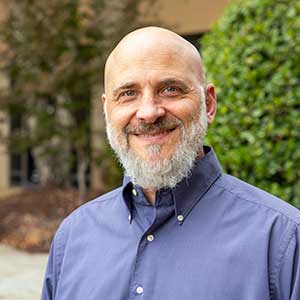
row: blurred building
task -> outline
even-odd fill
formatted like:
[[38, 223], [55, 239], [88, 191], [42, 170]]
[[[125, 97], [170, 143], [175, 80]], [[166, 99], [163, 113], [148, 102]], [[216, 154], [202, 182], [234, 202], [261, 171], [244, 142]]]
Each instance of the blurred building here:
[[[209, 31], [212, 25], [215, 21], [223, 12], [226, 6], [230, 0], [184, 0], [180, 1], [164, 0], [157, 0], [152, 2], [142, 6], [141, 10], [147, 10], [147, 5], [153, 5], [150, 15], [144, 12], [143, 17], [146, 22], [153, 25], [158, 25], [171, 29], [180, 34], [195, 45], [198, 46], [198, 41], [202, 35]], [[2, 189], [17, 185], [20, 186], [34, 183], [37, 176], [31, 152], [20, 154], [9, 151], [4, 143], [0, 141], [0, 194]], [[9, 119], [7, 116], [0, 112], [0, 133], [9, 133], [10, 130], [19, 126], [18, 121]], [[98, 117], [102, 115], [99, 107], [99, 101], [95, 101], [91, 118], [93, 128], [98, 127], [100, 123]], [[98, 185], [98, 167], [91, 165], [91, 183], [94, 187]], [[0, 73], [0, 85], [5, 85], [8, 83]], [[0, 4], [0, 21], [4, 14], [4, 8]], [[97, 136], [95, 136], [93, 144], [97, 145]]]

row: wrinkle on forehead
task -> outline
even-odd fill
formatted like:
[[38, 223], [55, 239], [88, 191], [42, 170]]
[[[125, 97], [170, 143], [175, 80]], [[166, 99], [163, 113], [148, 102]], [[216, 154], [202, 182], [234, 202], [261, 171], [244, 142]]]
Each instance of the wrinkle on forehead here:
[[190, 64], [199, 77], [199, 82], [204, 85], [205, 83], [205, 74], [204, 69], [200, 55], [197, 49], [189, 42], [177, 34], [164, 28], [154, 27], [146, 27], [134, 31], [130, 33], [122, 39], [109, 56], [106, 62], [104, 78], [105, 78], [105, 87], [108, 85], [111, 75], [115, 69], [129, 61], [131, 61], [147, 60], [148, 57], [150, 61], [155, 62], [155, 57], [170, 59], [175, 59], [183, 63]]

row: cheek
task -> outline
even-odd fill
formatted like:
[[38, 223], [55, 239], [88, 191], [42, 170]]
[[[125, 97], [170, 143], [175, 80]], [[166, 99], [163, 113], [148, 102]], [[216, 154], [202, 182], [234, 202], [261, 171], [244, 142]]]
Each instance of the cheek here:
[[129, 124], [133, 114], [127, 109], [125, 108], [112, 107], [114, 108], [108, 108], [107, 111], [107, 116], [114, 127], [118, 129], [118, 130], [122, 130]]
[[182, 121], [184, 125], [185, 126], [195, 119], [195, 117], [199, 115], [200, 113], [200, 105], [199, 103], [191, 102], [183, 102], [185, 103], [181, 103], [175, 107], [170, 107], [169, 112], [170, 110], [170, 113]]

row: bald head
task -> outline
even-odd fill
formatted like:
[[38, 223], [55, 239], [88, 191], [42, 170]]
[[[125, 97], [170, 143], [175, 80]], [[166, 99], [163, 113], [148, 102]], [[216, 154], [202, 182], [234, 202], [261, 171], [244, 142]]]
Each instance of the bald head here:
[[130, 59], [138, 61], [139, 60], [149, 56], [154, 57], [157, 55], [164, 55], [167, 59], [167, 57], [179, 60], [184, 64], [189, 64], [194, 71], [198, 74], [199, 80], [203, 86], [205, 83], [205, 74], [204, 69], [200, 55], [197, 49], [189, 42], [177, 34], [169, 30], [158, 27], [146, 27], [134, 31], [125, 36], [118, 44], [111, 53], [106, 61], [104, 79], [105, 77], [105, 88], [107, 87], [109, 79], [114, 71], [115, 67]]

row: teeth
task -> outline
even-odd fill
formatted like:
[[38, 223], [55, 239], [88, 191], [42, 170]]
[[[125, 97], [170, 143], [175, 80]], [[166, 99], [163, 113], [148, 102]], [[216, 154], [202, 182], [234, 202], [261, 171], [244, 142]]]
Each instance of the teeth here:
[[163, 131], [150, 133], [135, 133], [136, 136], [142, 136], [147, 137], [159, 135], [163, 134], [168, 133], [174, 130], [176, 128], [172, 129], [171, 129]]
[[167, 131], [162, 131], [164, 132], [151, 133], [147, 134], [143, 134], [141, 135], [146, 137], [149, 136], [154, 136], [163, 134], [167, 133]]

